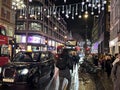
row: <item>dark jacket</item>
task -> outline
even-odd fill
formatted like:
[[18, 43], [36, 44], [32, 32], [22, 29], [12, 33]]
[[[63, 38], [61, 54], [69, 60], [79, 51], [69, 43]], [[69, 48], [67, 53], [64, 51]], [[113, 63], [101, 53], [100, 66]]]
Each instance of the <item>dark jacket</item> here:
[[114, 90], [120, 90], [120, 62], [117, 62], [113, 67], [111, 72], [111, 76], [114, 86]]

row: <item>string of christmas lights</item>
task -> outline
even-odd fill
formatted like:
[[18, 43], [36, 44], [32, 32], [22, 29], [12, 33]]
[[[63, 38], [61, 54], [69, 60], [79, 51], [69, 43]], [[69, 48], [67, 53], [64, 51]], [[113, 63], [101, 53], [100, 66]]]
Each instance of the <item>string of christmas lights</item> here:
[[[63, 15], [67, 18], [69, 18], [74, 19], [75, 17], [82, 18], [82, 16], [83, 14], [88, 15], [88, 14], [95, 15], [96, 11], [98, 15], [99, 14], [100, 14], [102, 10], [106, 9], [105, 8], [106, 2], [107, 4], [106, 0], [82, 0], [82, 2], [78, 3], [64, 5], [54, 6], [56, 5], [52, 6], [45, 7], [41, 6], [29, 6], [29, 14], [31, 18], [33, 18], [37, 19], [38, 17], [42, 19], [43, 11], [47, 16], [47, 18], [51, 18], [49, 17], [53, 16], [57, 18], [58, 18], [59, 21], [61, 17], [61, 15]], [[20, 18], [24, 18], [22, 17], [26, 18], [26, 14], [25, 16], [27, 10], [25, 4], [24, 7], [22, 9], [18, 9], [20, 10]], [[68, 1], [64, 0], [64, 4], [65, 3]]]

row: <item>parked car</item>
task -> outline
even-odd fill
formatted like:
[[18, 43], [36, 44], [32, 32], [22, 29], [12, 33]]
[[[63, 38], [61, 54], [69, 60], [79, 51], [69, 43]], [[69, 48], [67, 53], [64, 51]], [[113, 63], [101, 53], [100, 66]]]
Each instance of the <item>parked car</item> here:
[[54, 75], [55, 64], [54, 63], [54, 55], [49, 51], [38, 51], [30, 52], [22, 51], [18, 53], [17, 53], [14, 57], [11, 62], [1, 67], [0, 68], [0, 81], [2, 85], [17, 84], [25, 84], [25, 83], [29, 84], [29, 85], [34, 87], [38, 87], [43, 83]]

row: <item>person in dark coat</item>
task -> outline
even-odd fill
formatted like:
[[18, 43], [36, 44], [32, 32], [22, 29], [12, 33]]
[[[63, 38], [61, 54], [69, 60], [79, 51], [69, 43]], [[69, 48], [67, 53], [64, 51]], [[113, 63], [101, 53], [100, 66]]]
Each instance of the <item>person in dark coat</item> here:
[[112, 69], [111, 73], [111, 77], [113, 82], [114, 88], [114, 90], [120, 90], [120, 61], [119, 61], [116, 63], [115, 64]]
[[105, 60], [105, 70], [109, 79], [109, 76], [110, 78], [112, 66], [111, 57], [108, 55], [106, 55]]
[[[73, 67], [73, 64], [72, 66], [68, 64], [70, 64], [71, 63], [72, 64], [71, 60], [69, 54], [68, 50], [67, 49], [63, 49], [63, 52], [61, 53], [60, 58], [57, 62], [56, 65], [59, 69], [60, 83], [59, 90], [60, 90], [62, 86], [62, 82], [65, 77], [68, 81], [67, 89], [65, 90], [70, 90], [71, 80], [70, 68], [71, 70], [72, 68], [70, 67]], [[61, 59], [61, 60], [60, 61], [60, 59]]]
[[78, 56], [76, 52], [73, 52], [72, 58], [75, 65], [79, 63], [79, 61], [80, 57]]

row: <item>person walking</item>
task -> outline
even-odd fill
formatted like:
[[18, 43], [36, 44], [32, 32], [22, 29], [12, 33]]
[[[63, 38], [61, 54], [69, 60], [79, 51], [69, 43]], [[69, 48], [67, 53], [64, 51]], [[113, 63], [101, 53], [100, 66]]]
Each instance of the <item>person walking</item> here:
[[72, 58], [75, 65], [77, 65], [79, 62], [80, 57], [78, 56], [76, 52], [73, 52]]
[[[114, 90], [120, 90], [120, 60], [114, 64], [111, 72], [111, 76], [114, 88]], [[120, 59], [120, 58], [119, 57], [119, 59]]]
[[111, 74], [112, 65], [111, 61], [111, 57], [108, 55], [106, 55], [105, 58], [105, 70], [107, 74], [108, 79], [109, 78]]
[[119, 58], [119, 54], [117, 52], [115, 55], [115, 59], [112, 64], [114, 67], [114, 64], [118, 62], [119, 60], [118, 56]]
[[70, 64], [73, 64], [70, 58], [69, 53], [67, 49], [63, 49], [63, 50], [60, 56], [60, 59], [57, 60], [56, 67], [60, 68], [59, 69], [60, 83], [59, 90], [61, 90], [62, 84], [64, 80], [65, 77], [68, 81], [67, 89], [65, 90], [70, 90], [71, 80], [71, 78], [70, 69], [74, 69], [72, 67], [74, 66]]

